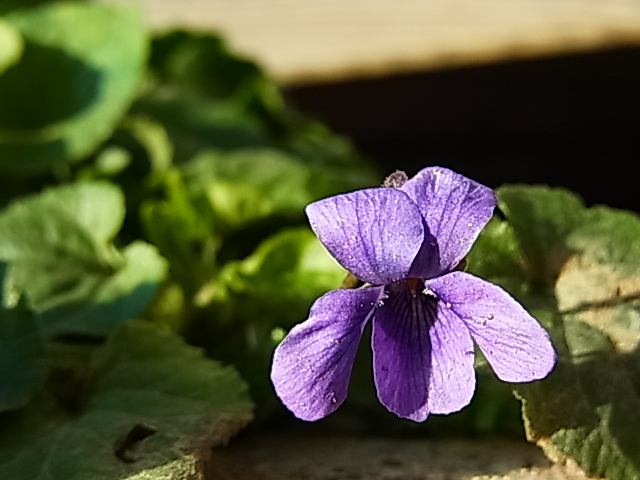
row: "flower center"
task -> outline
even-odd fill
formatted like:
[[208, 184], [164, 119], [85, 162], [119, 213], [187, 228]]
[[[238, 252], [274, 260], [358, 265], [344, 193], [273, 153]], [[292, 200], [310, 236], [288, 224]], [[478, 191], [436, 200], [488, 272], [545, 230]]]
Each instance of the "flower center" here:
[[413, 298], [416, 298], [419, 293], [421, 293], [422, 289], [424, 288], [424, 284], [423, 280], [415, 278], [408, 278], [405, 282], [408, 288], [410, 293]]

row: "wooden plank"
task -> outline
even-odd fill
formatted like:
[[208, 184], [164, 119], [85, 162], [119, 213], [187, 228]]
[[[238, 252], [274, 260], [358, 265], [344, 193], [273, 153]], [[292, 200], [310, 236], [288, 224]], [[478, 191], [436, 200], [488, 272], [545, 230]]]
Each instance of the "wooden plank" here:
[[261, 62], [277, 79], [285, 83], [303, 83], [436, 69], [525, 58], [603, 49], [631, 45], [640, 45], [640, 1], [635, 0], [274, 0], [102, 0], [103, 2], [136, 4], [142, 7], [149, 25], [157, 31], [179, 26], [201, 29], [218, 29], [224, 33], [233, 47]]

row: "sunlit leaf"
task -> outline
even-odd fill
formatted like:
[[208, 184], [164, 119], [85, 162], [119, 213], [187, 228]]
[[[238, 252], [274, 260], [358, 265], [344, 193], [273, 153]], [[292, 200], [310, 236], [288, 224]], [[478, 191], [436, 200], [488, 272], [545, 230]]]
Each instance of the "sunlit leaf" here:
[[267, 311], [272, 310], [279, 318], [281, 324], [286, 324], [286, 318], [295, 322], [303, 319], [310, 304], [318, 297], [330, 290], [339, 288], [346, 275], [346, 271], [332, 258], [308, 228], [296, 228], [284, 230], [266, 240], [245, 260], [229, 264], [226, 272], [232, 289], [252, 298], [252, 303], [260, 305], [268, 305]]
[[123, 251], [123, 262], [113, 274], [103, 279], [87, 298], [44, 311], [42, 315], [45, 331], [49, 334], [66, 333], [71, 332], [80, 334], [105, 335], [112, 331], [118, 324], [139, 317], [154, 297], [159, 286], [167, 275], [168, 264], [158, 253], [156, 247], [141, 241], [136, 241], [127, 246]]
[[566, 243], [566, 236], [572, 229], [583, 221], [584, 207], [578, 197], [565, 190], [539, 186], [514, 185], [501, 187], [497, 191], [500, 207], [512, 228], [525, 260], [525, 267], [530, 280], [546, 290], [550, 291], [560, 270], [570, 254], [570, 250]]
[[143, 146], [148, 157], [151, 172], [166, 170], [171, 165], [173, 156], [173, 149], [168, 134], [162, 125], [150, 119], [143, 117], [136, 117], [132, 116], [124, 123], [123, 127], [127, 129], [138, 142]]
[[104, 182], [84, 182], [49, 190], [39, 195], [17, 201], [0, 214], [0, 259], [10, 264], [10, 279], [16, 291], [25, 293], [34, 309], [42, 314], [45, 331], [52, 333], [74, 332], [103, 335], [119, 322], [136, 318], [149, 302], [166, 273], [166, 263], [153, 247], [142, 242], [131, 243], [123, 252], [117, 251], [112, 242], [124, 219], [124, 200], [121, 192], [115, 185]]
[[86, 3], [63, 2], [42, 5], [36, 8], [12, 11], [5, 19], [19, 30], [25, 41], [24, 52], [19, 62], [0, 76], [0, 150], [0, 171], [16, 174], [28, 174], [45, 170], [56, 162], [77, 160], [86, 155], [108, 136], [130, 103], [141, 78], [147, 45], [147, 40], [139, 14], [134, 11]]
[[24, 47], [24, 42], [18, 30], [4, 20], [0, 19], [0, 74], [13, 64], [17, 62], [22, 54]]
[[116, 186], [103, 182], [81, 183], [49, 190], [39, 195], [16, 201], [0, 214], [0, 258], [10, 264], [12, 280], [18, 289], [27, 292], [34, 307], [44, 310], [65, 302], [82, 298], [89, 292], [106, 276], [110, 275], [117, 266], [118, 258], [110, 242], [121, 227], [124, 216], [124, 197]]
[[83, 171], [80, 175], [82, 179], [92, 179], [103, 175], [107, 177], [117, 175], [128, 167], [131, 163], [131, 154], [124, 149], [117, 147], [108, 147], [100, 152], [95, 161], [93, 166]]
[[[617, 480], [640, 478], [640, 433], [636, 427], [640, 422], [640, 359], [638, 345], [640, 338], [640, 221], [636, 215], [599, 207], [584, 211], [576, 208], [574, 221], [567, 220], [561, 235], [557, 229], [547, 245], [548, 251], [539, 243], [542, 262], [555, 259], [558, 244], [567, 248], [568, 256], [560, 267], [555, 289], [556, 306], [550, 330], [561, 358], [555, 370], [547, 379], [528, 385], [517, 386], [516, 391], [523, 401], [528, 436], [542, 447], [550, 458], [557, 460], [572, 458], [590, 475]], [[528, 228], [535, 233], [538, 225], [533, 222]]]
[[268, 149], [244, 149], [227, 153], [205, 152], [184, 167], [185, 177], [188, 187], [194, 196], [201, 196], [207, 199], [215, 221], [219, 222], [220, 227], [233, 228], [249, 223], [276, 213], [300, 215], [307, 204], [330, 191], [327, 179], [319, 171], [301, 163], [299, 159], [279, 151]]

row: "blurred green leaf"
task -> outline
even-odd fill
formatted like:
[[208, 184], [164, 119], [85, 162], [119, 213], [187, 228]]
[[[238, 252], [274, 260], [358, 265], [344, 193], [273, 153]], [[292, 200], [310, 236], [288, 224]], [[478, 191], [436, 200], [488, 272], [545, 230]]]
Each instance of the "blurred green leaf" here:
[[49, 334], [53, 334], [73, 332], [78, 334], [105, 335], [112, 331], [118, 324], [139, 317], [154, 297], [158, 288], [166, 276], [168, 268], [166, 260], [159, 255], [156, 247], [141, 241], [134, 241], [123, 250], [123, 262], [113, 274], [102, 281], [89, 296], [81, 301], [66, 304], [44, 311], [42, 315], [45, 331]]
[[[640, 218], [632, 214], [601, 207], [585, 210], [575, 205], [574, 218], [548, 235], [547, 253], [539, 244], [540, 260], [548, 265], [557, 258], [557, 250], [560, 245], [570, 252], [561, 266], [555, 287], [556, 310], [553, 314], [550, 331], [561, 357], [555, 371], [545, 380], [515, 387], [523, 403], [528, 436], [542, 447], [550, 458], [557, 461], [572, 457], [589, 475], [618, 480], [640, 477], [640, 434], [636, 426], [640, 421], [640, 289]], [[548, 225], [532, 223], [528, 227], [531, 232], [547, 231]], [[562, 213], [569, 216], [569, 208]]]
[[574, 194], [562, 189], [553, 189], [543, 186], [507, 185], [496, 190], [499, 200], [499, 206], [512, 228], [525, 260], [525, 268], [530, 280], [540, 288], [550, 291], [561, 268], [571, 253], [566, 243], [566, 236], [571, 230], [582, 222], [585, 208], [582, 202]]
[[104, 182], [82, 183], [48, 190], [41, 194], [16, 201], [0, 214], [0, 259], [11, 264], [11, 278], [19, 290], [27, 292], [33, 305], [41, 311], [67, 301], [81, 298], [104, 277], [112, 273], [117, 263], [117, 254], [109, 243], [120, 229], [124, 216], [124, 198], [117, 186]]
[[327, 126], [318, 121], [304, 117], [295, 112], [289, 112], [288, 129], [284, 140], [285, 148], [296, 156], [303, 159], [311, 165], [322, 168], [323, 172], [328, 178], [333, 188], [332, 194], [345, 192], [362, 188], [379, 186], [384, 175], [372, 167], [371, 162], [366, 162], [364, 158], [358, 153], [353, 145], [346, 137], [334, 134]]
[[21, 407], [27, 404], [36, 390], [43, 383], [46, 371], [44, 338], [41, 333], [36, 318], [29, 312], [21, 308], [9, 309], [0, 308], [0, 412]]
[[274, 83], [260, 69], [255, 63], [231, 52], [224, 41], [219, 37], [209, 33], [203, 34], [184, 31], [174, 31], [153, 40], [150, 66], [163, 81], [211, 98], [224, 98], [235, 97], [239, 102], [249, 104], [253, 98], [270, 90], [271, 96], [260, 99], [262, 103], [277, 108], [283, 108], [284, 104], [275, 84], [273, 89], [268, 90], [263, 87], [262, 83]]
[[124, 123], [123, 127], [129, 130], [133, 136], [144, 148], [147, 154], [150, 167], [149, 171], [153, 172], [166, 170], [171, 166], [173, 157], [173, 147], [166, 130], [162, 125], [148, 118], [142, 117], [130, 116]]
[[223, 275], [233, 291], [251, 297], [251, 303], [267, 316], [271, 311], [278, 320], [278, 325], [288, 327], [303, 320], [312, 302], [327, 291], [339, 288], [347, 272], [333, 259], [320, 243], [314, 234], [307, 228], [293, 228], [283, 230], [261, 243], [254, 253], [244, 260], [228, 264]]
[[99, 153], [93, 165], [82, 170], [79, 176], [80, 180], [90, 180], [98, 178], [102, 176], [110, 177], [119, 174], [131, 164], [131, 154], [123, 148], [114, 146], [109, 146]]
[[170, 262], [171, 275], [185, 288], [188, 295], [193, 295], [204, 281], [209, 280], [215, 259], [218, 242], [203, 213], [196, 208], [190, 196], [181, 173], [176, 169], [170, 169], [156, 176], [157, 187], [160, 189], [162, 198], [147, 198], [140, 207], [140, 217], [144, 234], [158, 247], [160, 251]]
[[549, 458], [555, 461], [563, 461], [567, 458], [572, 458], [591, 476], [619, 480], [633, 479], [640, 475], [640, 460], [637, 447], [639, 439], [636, 426], [640, 420], [640, 392], [638, 382], [640, 358], [637, 351], [627, 355], [604, 350], [609, 342], [606, 336], [600, 331], [582, 323], [567, 321], [563, 330], [558, 330], [554, 336], [557, 342], [566, 334], [568, 342], [580, 347], [578, 355], [562, 360], [548, 379], [528, 385], [517, 386], [516, 392], [523, 402], [528, 438], [541, 446]]
[[234, 101], [204, 98], [193, 93], [162, 87], [140, 98], [134, 106], [133, 111], [136, 115], [142, 115], [160, 122], [168, 132], [175, 148], [175, 162], [180, 163], [188, 161], [205, 149], [216, 149], [227, 150], [255, 146], [268, 146], [274, 143], [259, 118]]
[[307, 204], [323, 195], [329, 195], [331, 188], [321, 171], [303, 164], [296, 158], [281, 151], [269, 149], [252, 149], [248, 148], [231, 152], [204, 152], [183, 167], [186, 185], [195, 197], [205, 197], [210, 207], [214, 221], [220, 228], [233, 229], [276, 213], [299, 215]]
[[0, 18], [0, 75], [8, 68], [19, 60], [23, 52], [24, 47], [24, 43], [19, 31], [10, 24]]
[[173, 157], [173, 147], [166, 131], [162, 125], [151, 119], [139, 116], [128, 116], [120, 124], [110, 139], [97, 153], [93, 162], [84, 166], [79, 170], [77, 179], [88, 180], [100, 178], [108, 178], [118, 182], [127, 193], [128, 202], [141, 191], [140, 184], [145, 181], [147, 176], [167, 169], [171, 166]]
[[25, 49], [20, 61], [0, 76], [0, 89], [3, 93], [0, 104], [0, 171], [13, 174], [28, 174], [41, 172], [57, 162], [77, 160], [88, 154], [108, 136], [132, 100], [140, 81], [147, 48], [147, 40], [139, 15], [133, 11], [92, 4], [63, 2], [43, 5], [36, 8], [12, 11], [5, 19], [19, 30], [25, 40]]
[[[15, 480], [49, 479], [54, 480], [139, 480], [164, 479], [169, 480], [202, 479], [202, 468], [210, 448], [226, 441], [250, 420], [252, 407], [247, 395], [247, 387], [234, 370], [204, 358], [200, 350], [186, 345], [172, 333], [158, 330], [149, 324], [134, 322], [122, 326], [98, 354], [94, 367], [93, 393], [83, 411], [76, 418], [52, 428], [44, 421], [31, 428], [42, 435], [22, 444], [22, 451], [12, 456], [0, 454], [0, 477]], [[2, 439], [10, 436], [13, 431], [4, 429]], [[16, 448], [15, 443], [9, 447], [13, 453]]]
[[111, 242], [121, 227], [124, 216], [123, 194], [115, 185], [104, 182], [85, 182], [49, 190], [39, 195], [17, 201], [0, 214], [0, 259], [10, 264], [10, 279], [16, 291], [26, 293], [32, 306], [43, 315], [45, 330], [51, 333], [75, 332], [103, 335], [116, 323], [139, 316], [165, 275], [167, 265], [152, 246], [139, 242], [132, 243], [120, 254]]

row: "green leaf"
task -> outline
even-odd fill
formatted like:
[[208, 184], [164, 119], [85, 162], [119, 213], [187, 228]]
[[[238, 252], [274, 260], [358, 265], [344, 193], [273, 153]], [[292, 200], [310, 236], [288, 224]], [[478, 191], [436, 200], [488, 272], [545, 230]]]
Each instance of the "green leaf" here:
[[150, 166], [149, 170], [152, 172], [167, 170], [172, 164], [173, 152], [173, 148], [166, 130], [161, 124], [148, 118], [132, 116], [124, 123], [123, 127], [130, 131], [132, 135], [144, 148], [147, 154]]
[[311, 303], [317, 298], [330, 290], [339, 288], [347, 273], [328, 253], [308, 228], [294, 228], [283, 230], [261, 243], [254, 253], [244, 260], [230, 263], [226, 266], [223, 275], [231, 289], [235, 292], [251, 298], [251, 305], [263, 313], [263, 317], [274, 316], [279, 320], [278, 324], [288, 327], [293, 323], [303, 320]]
[[[561, 267], [555, 287], [556, 310], [550, 332], [561, 358], [554, 372], [546, 380], [516, 387], [516, 391], [523, 401], [528, 437], [539, 444], [553, 461], [572, 457], [589, 475], [619, 480], [640, 478], [640, 433], [636, 427], [640, 422], [640, 250], [640, 218], [634, 214], [598, 207], [584, 211], [575, 210], [580, 222], [574, 220], [562, 231], [563, 243], [572, 253]], [[547, 256], [553, 257], [558, 243], [550, 242]], [[533, 223], [528, 227], [535, 232], [538, 224]], [[543, 256], [542, 261], [549, 262], [549, 258]]]
[[512, 227], [508, 222], [493, 217], [480, 234], [466, 258], [469, 272], [502, 286], [514, 295], [525, 293], [527, 289], [525, 284], [526, 274], [524, 268], [524, 261]]
[[[153, 40], [151, 66], [164, 81], [211, 98], [224, 98], [235, 97], [239, 100], [247, 103], [255, 96], [265, 92], [262, 83], [273, 82], [251, 61], [231, 53], [223, 40], [219, 37], [209, 33], [201, 34], [182, 31], [175, 31]], [[271, 97], [262, 99], [263, 104], [283, 107], [282, 97], [278, 95], [275, 99]]]
[[44, 338], [41, 333], [36, 318], [29, 312], [20, 308], [10, 310], [1, 308], [0, 313], [0, 412], [25, 406], [36, 390], [44, 380], [46, 370]]
[[110, 177], [117, 175], [126, 169], [131, 163], [131, 154], [123, 148], [115, 146], [109, 146], [99, 153], [93, 165], [82, 170], [79, 175], [81, 180], [90, 180], [101, 176]]
[[133, 11], [92, 4], [70, 2], [43, 5], [35, 8], [15, 11], [6, 16], [6, 20], [19, 30], [25, 40], [25, 49], [20, 61], [0, 76], [0, 89], [3, 93], [0, 102], [0, 171], [13, 174], [32, 174], [48, 169], [56, 162], [78, 160], [89, 153], [109, 135], [130, 103], [141, 79], [148, 41], [139, 15]]
[[258, 117], [233, 101], [208, 99], [192, 94], [169, 88], [160, 88], [137, 100], [133, 108], [134, 114], [149, 117], [162, 124], [172, 140], [175, 150], [175, 163], [182, 163], [190, 160], [204, 149], [228, 150], [252, 146], [259, 147], [273, 144], [266, 129]]
[[[638, 380], [640, 358], [636, 353], [624, 356], [611, 351], [588, 355], [583, 354], [561, 362], [549, 378], [541, 382], [517, 387], [516, 391], [523, 400], [528, 438], [538, 443], [552, 460], [557, 461], [572, 457], [589, 475], [616, 480], [636, 479], [640, 474], [640, 459], [637, 448], [639, 438], [636, 427], [640, 421], [640, 400]], [[607, 343], [600, 332], [592, 331], [585, 335], [583, 323], [582, 340], [596, 343], [601, 347]], [[578, 329], [567, 329], [566, 333], [575, 335]], [[595, 350], [592, 343], [588, 350]]]
[[300, 215], [306, 205], [324, 194], [328, 194], [331, 190], [327, 180], [320, 171], [305, 165], [292, 156], [280, 151], [268, 149], [244, 149], [227, 153], [205, 152], [184, 167], [185, 180], [189, 189], [195, 197], [204, 196], [211, 209], [213, 220], [220, 228], [233, 229], [276, 213]]
[[640, 343], [640, 241], [640, 217], [629, 212], [616, 211], [605, 207], [597, 207], [589, 211], [589, 221], [573, 231], [568, 240], [569, 245], [578, 253], [567, 262], [556, 284], [556, 293], [559, 309], [572, 318], [578, 319], [604, 332], [613, 340], [618, 351], [631, 352], [636, 350]]
[[636, 268], [640, 254], [640, 244], [638, 240], [640, 236], [640, 223], [636, 214], [629, 212], [617, 210], [601, 206], [588, 209], [586, 222], [574, 230], [567, 241], [572, 250], [578, 251], [591, 262], [610, 264], [621, 271], [627, 277], [635, 276], [637, 272]]
[[105, 182], [77, 184], [48, 190], [41, 194], [16, 201], [0, 214], [0, 259], [11, 264], [11, 280], [19, 290], [27, 292], [34, 307], [39, 310], [44, 310], [65, 302], [81, 298], [94, 288], [99, 281], [113, 272], [118, 258], [109, 243], [121, 227], [124, 217], [124, 199], [118, 187]]
[[29, 445], [33, 445], [69, 420], [69, 413], [62, 410], [56, 399], [44, 392], [36, 395], [26, 407], [16, 410], [2, 413], [0, 427], [0, 470], [4, 468], [4, 464], [16, 457]]
[[547, 291], [552, 289], [559, 271], [571, 253], [566, 243], [566, 237], [571, 230], [582, 222], [585, 209], [581, 201], [573, 194], [565, 190], [539, 186], [510, 185], [499, 188], [496, 192], [499, 199], [499, 206], [512, 228], [525, 260], [525, 267], [530, 281]]
[[[122, 326], [98, 354], [94, 367], [93, 393], [83, 411], [78, 417], [47, 431], [46, 421], [37, 425], [45, 433], [36, 440], [23, 443], [19, 453], [8, 458], [4, 454], [5, 463], [0, 465], [0, 477], [15, 480], [110, 480], [203, 479], [203, 465], [211, 448], [225, 442], [250, 420], [252, 407], [247, 395], [247, 387], [234, 370], [204, 358], [200, 350], [186, 345], [172, 333], [158, 330], [150, 324], [134, 322]], [[2, 431], [2, 437], [6, 438], [12, 431]]]
[[361, 156], [350, 141], [345, 137], [337, 135], [329, 130], [327, 126], [318, 121], [305, 118], [293, 112], [289, 112], [289, 117], [295, 117], [289, 122], [285, 148], [311, 165], [321, 167], [333, 188], [331, 194], [341, 193], [363, 188], [379, 186], [384, 175], [372, 167], [371, 163]]
[[159, 254], [155, 247], [142, 241], [134, 241], [123, 250], [123, 262], [113, 274], [103, 279], [87, 298], [44, 311], [42, 315], [45, 331], [51, 335], [70, 332], [93, 335], [106, 335], [120, 323], [138, 318], [154, 297], [159, 286], [166, 276], [168, 268], [167, 262]]
[[217, 245], [217, 241], [204, 216], [195, 206], [190, 196], [181, 173], [176, 169], [170, 169], [156, 176], [161, 190], [162, 199], [148, 198], [140, 206], [140, 217], [144, 233], [158, 248], [171, 264], [171, 274], [185, 289], [190, 297], [200, 288], [201, 284], [209, 279]]
[[19, 31], [10, 24], [0, 18], [0, 75], [8, 68], [19, 60], [22, 54], [24, 47], [24, 43]]
[[[32, 8], [38, 5], [47, 3], [51, 3], [57, 0], [3, 0], [0, 4], [0, 15], [4, 15], [14, 10]], [[83, 0], [77, 0], [80, 1], [85, 1]]]
[[116, 323], [138, 317], [165, 276], [167, 265], [154, 248], [141, 242], [134, 242], [121, 253], [112, 245], [112, 240], [120, 229], [124, 218], [124, 197], [115, 185], [105, 182], [84, 182], [49, 190], [39, 195], [17, 201], [0, 214], [0, 259], [10, 264], [10, 281], [14, 289], [27, 295], [34, 309], [43, 314], [45, 332], [62, 333], [68, 329], [77, 333], [104, 334]]
[[138, 116], [129, 116], [119, 125], [114, 134], [99, 152], [95, 156], [95, 161], [79, 170], [78, 178], [85, 180], [100, 178], [112, 178], [116, 176], [119, 184], [129, 193], [128, 198], [140, 196], [140, 184], [145, 181], [147, 175], [166, 170], [171, 166], [173, 155], [173, 148], [168, 135], [163, 126], [154, 120]]

